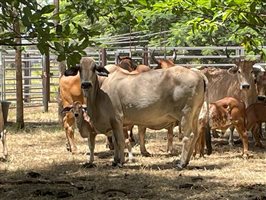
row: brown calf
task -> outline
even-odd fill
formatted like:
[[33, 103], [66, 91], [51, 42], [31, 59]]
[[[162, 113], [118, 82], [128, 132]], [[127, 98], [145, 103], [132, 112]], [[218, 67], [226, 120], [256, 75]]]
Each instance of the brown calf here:
[[262, 147], [263, 147], [262, 143], [261, 143], [259, 131], [259, 126], [262, 122], [266, 122], [266, 103], [253, 103], [255, 104], [251, 104], [246, 110], [247, 120], [247, 130], [251, 130], [255, 139], [255, 146]]
[[[83, 104], [84, 103], [84, 99], [81, 88], [80, 75], [78, 74], [74, 76], [66, 76], [64, 75], [60, 77], [59, 81], [60, 97], [63, 108], [63, 109], [70, 106], [76, 101], [80, 102]], [[74, 130], [75, 120], [74, 116], [72, 112], [65, 112], [65, 114], [63, 118], [63, 126], [65, 130], [67, 140], [67, 144], [70, 152], [74, 153], [73, 154], [77, 152], [77, 147], [74, 140]]]
[[[245, 120], [246, 120], [245, 109], [245, 104], [241, 101], [237, 100], [236, 98], [230, 97], [226, 97], [222, 99], [212, 103], [210, 103], [209, 108], [209, 121], [211, 130], [219, 129], [223, 131], [227, 130], [230, 126], [234, 126], [239, 134], [243, 144], [243, 156], [248, 158], [248, 138]], [[207, 122], [207, 107], [205, 103], [202, 108], [201, 113], [199, 119], [199, 137], [195, 146], [194, 157], [198, 152], [202, 157], [204, 154], [205, 138], [205, 134]]]

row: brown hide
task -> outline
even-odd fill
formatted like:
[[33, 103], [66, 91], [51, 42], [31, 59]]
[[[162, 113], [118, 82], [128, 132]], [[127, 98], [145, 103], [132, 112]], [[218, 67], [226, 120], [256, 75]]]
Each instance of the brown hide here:
[[[209, 116], [210, 128], [213, 130], [218, 129], [225, 130], [231, 126], [234, 126], [238, 132], [242, 140], [243, 144], [243, 156], [248, 156], [248, 139], [245, 118], [245, 104], [241, 101], [237, 100], [236, 98], [230, 97], [226, 97], [222, 99], [212, 103], [209, 106]], [[206, 124], [207, 122], [206, 103], [201, 111], [199, 119], [199, 136], [194, 153], [194, 157], [198, 152], [202, 157], [204, 154], [205, 138]]]
[[[74, 76], [64, 76], [64, 75], [60, 77], [59, 81], [60, 97], [63, 108], [63, 109], [70, 106], [75, 102], [77, 101], [83, 103], [81, 104], [85, 104], [83, 94], [81, 88], [80, 75], [78, 74]], [[73, 153], [77, 153], [77, 147], [74, 140], [74, 130], [75, 120], [74, 116], [72, 112], [66, 112], [63, 118], [63, 126], [65, 130], [69, 151]]]
[[266, 122], [266, 103], [253, 103], [255, 104], [251, 104], [246, 110], [247, 120], [247, 130], [253, 131], [252, 132], [255, 139], [255, 146], [263, 147], [262, 143], [261, 143], [259, 131], [259, 126], [262, 122]]

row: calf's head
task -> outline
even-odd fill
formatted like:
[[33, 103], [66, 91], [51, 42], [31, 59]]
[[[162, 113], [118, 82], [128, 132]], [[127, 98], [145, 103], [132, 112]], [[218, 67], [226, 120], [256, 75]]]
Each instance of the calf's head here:
[[127, 56], [122, 57], [118, 56], [117, 55], [118, 62], [118, 66], [130, 72], [135, 70], [137, 66], [132, 59], [133, 58], [131, 58]]
[[84, 112], [86, 112], [86, 107], [85, 107], [79, 102], [77, 101], [75, 102], [70, 106], [65, 107], [62, 111], [63, 112], [72, 112], [74, 114], [75, 118], [77, 118], [82, 117]]
[[266, 99], [266, 73], [264, 69], [260, 66], [255, 73], [255, 81], [258, 94], [258, 98], [256, 98], [260, 101], [265, 101]]

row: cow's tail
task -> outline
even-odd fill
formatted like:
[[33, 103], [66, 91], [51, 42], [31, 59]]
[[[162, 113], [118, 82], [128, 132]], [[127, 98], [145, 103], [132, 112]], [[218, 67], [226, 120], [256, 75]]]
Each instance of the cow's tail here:
[[208, 80], [206, 76], [198, 69], [192, 68], [194, 71], [198, 72], [203, 79], [204, 89], [206, 105], [207, 105], [206, 119], [207, 121], [206, 126], [205, 139], [207, 151], [207, 155], [210, 155], [212, 153], [211, 136], [211, 132], [209, 120], [209, 103], [208, 86]]
[[206, 145], [207, 151], [207, 155], [210, 155], [212, 152], [211, 137], [210, 120], [208, 119], [210, 119], [209, 115], [210, 117], [209, 106], [209, 102], [208, 85], [208, 80], [206, 76], [202, 73], [201, 73], [203, 77], [204, 85], [205, 98], [207, 106], [207, 113], [206, 118], [207, 116], [207, 122], [206, 126], [207, 124], [205, 135]]

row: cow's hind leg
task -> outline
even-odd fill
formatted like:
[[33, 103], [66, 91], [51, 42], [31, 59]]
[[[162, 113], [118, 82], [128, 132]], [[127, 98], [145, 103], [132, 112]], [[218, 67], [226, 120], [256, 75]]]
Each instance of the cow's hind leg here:
[[233, 138], [234, 134], [234, 129], [235, 129], [232, 125], [230, 128], [230, 132], [228, 142], [230, 146], [234, 146], [234, 136]]
[[244, 158], [248, 158], [248, 137], [246, 129], [243, 123], [239, 124], [237, 124], [236, 127], [236, 129], [238, 133], [239, 134], [243, 144], [243, 150], [242, 154]]
[[184, 117], [183, 117], [181, 125], [184, 131], [184, 136], [183, 141], [182, 139], [183, 144], [180, 162], [177, 165], [178, 168], [183, 168], [187, 166], [190, 160], [190, 158], [195, 148], [196, 142], [198, 138], [198, 118], [196, 117], [191, 117], [191, 115]]
[[8, 152], [6, 142], [6, 132], [8, 131], [4, 130], [0, 133], [0, 138], [2, 143], [3, 149], [3, 155], [4, 159], [6, 159], [8, 155]]
[[252, 128], [251, 131], [252, 129], [252, 133], [255, 140], [255, 146], [258, 147], [263, 148], [263, 145], [261, 141], [260, 133], [261, 125], [260, 123], [256, 123]]

